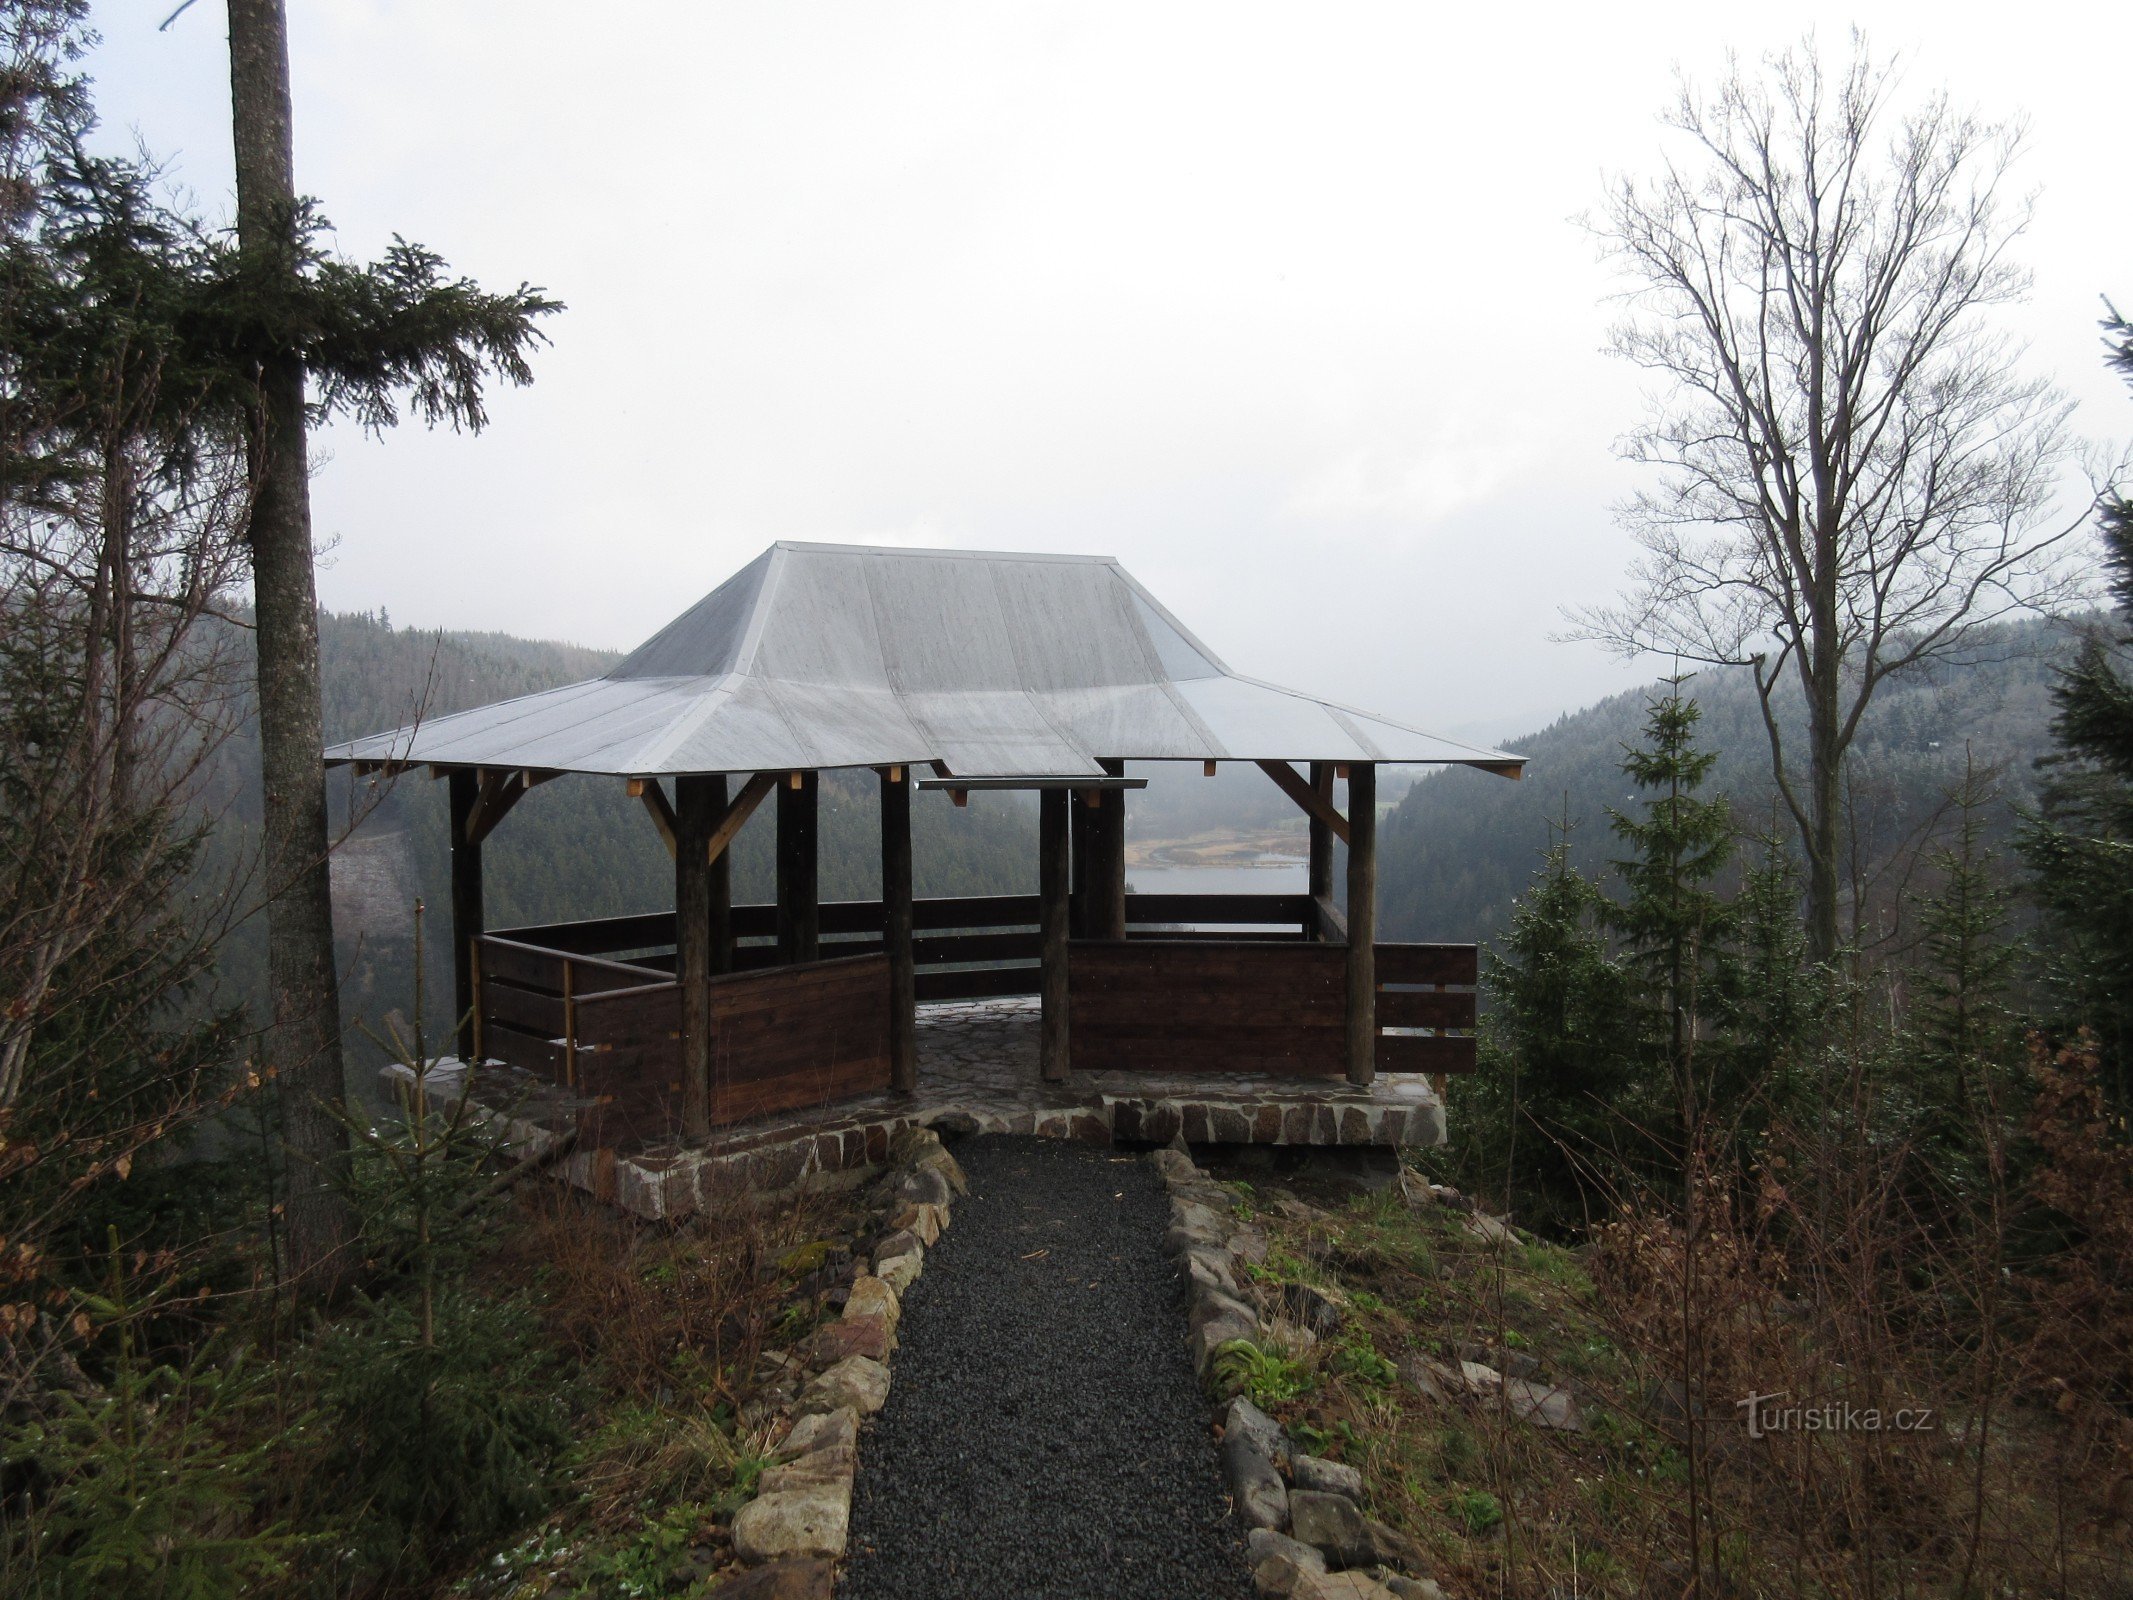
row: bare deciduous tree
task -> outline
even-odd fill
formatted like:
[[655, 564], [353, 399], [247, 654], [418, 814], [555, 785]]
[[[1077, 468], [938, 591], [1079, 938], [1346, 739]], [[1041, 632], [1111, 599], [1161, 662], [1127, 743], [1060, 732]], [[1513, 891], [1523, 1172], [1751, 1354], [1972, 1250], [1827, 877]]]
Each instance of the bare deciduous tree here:
[[[1629, 459], [1658, 468], [1658, 481], [1622, 509], [1642, 549], [1621, 602], [1572, 613], [1576, 635], [1622, 649], [1751, 668], [1760, 696], [1775, 782], [1805, 848], [1810, 948], [1825, 961], [1839, 948], [1844, 763], [1870, 701], [1892, 674], [1961, 651], [1985, 625], [2019, 611], [2053, 607], [2080, 587], [2069, 538], [2080, 521], [2047, 522], [2073, 451], [2066, 400], [2048, 382], [2020, 375], [2017, 347], [1994, 313], [2025, 295], [2030, 278], [2009, 252], [2028, 222], [2028, 200], [2004, 192], [2022, 130], [1954, 109], [1942, 92], [1899, 114], [1894, 73], [1856, 36], [1842, 72], [1826, 71], [1810, 39], [1749, 72], [1734, 60], [1711, 95], [1687, 83], [1663, 121], [1687, 147], [1655, 180], [1619, 179], [1593, 229], [1630, 284], [1614, 350], [1662, 381], [1652, 414], [1624, 445]], [[1805, 752], [1787, 749], [1780, 703], [1789, 683], [1805, 701]]]

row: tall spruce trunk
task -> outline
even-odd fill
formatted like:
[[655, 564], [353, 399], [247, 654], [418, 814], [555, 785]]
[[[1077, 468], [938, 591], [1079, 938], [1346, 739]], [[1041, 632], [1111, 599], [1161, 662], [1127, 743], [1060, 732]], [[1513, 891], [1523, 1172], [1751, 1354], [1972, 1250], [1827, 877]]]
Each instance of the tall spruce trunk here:
[[[261, 370], [248, 464], [252, 498], [249, 531], [253, 568], [272, 1020], [266, 1056], [278, 1079], [286, 1145], [285, 1220], [292, 1277], [306, 1297], [329, 1298], [347, 1274], [346, 1251], [353, 1229], [348, 1190], [350, 1135], [343, 1116], [344, 1074], [331, 910], [316, 601], [311, 535], [303, 368], [294, 353], [272, 358]], [[239, 243], [251, 260], [295, 272], [293, 167], [286, 25], [282, 0], [229, 0], [228, 10]]]

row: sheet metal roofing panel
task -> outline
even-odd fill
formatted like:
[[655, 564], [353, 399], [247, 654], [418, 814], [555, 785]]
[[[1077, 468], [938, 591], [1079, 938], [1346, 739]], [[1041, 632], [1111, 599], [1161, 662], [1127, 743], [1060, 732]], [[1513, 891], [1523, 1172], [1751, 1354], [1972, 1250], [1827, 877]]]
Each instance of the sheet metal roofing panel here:
[[328, 761], [434, 763], [643, 776], [937, 762], [961, 776], [1095, 775], [1101, 758], [1351, 760], [1501, 764], [1518, 760], [1235, 675], [1112, 559], [779, 543], [669, 624], [604, 677], [331, 747]]

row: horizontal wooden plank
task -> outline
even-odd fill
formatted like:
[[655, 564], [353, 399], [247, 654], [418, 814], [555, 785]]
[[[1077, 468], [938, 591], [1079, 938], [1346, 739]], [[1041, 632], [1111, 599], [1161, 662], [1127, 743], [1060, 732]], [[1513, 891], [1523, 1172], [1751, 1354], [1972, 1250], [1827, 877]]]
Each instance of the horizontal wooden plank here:
[[1040, 989], [1040, 969], [1033, 965], [973, 969], [934, 969], [917, 971], [914, 976], [915, 999], [922, 1002], [1038, 994]]
[[564, 1050], [547, 1037], [531, 1034], [509, 1026], [485, 1021], [482, 1040], [484, 1055], [559, 1082], [563, 1081]]
[[526, 988], [504, 982], [484, 972], [481, 985], [480, 999], [485, 1027], [507, 1027], [546, 1038], [561, 1037], [567, 1030], [566, 1004], [560, 995]]
[[1381, 1034], [1377, 1040], [1375, 1059], [1378, 1071], [1429, 1074], [1471, 1072], [1476, 1066], [1477, 1040], [1472, 1036]]
[[1126, 921], [1130, 924], [1167, 923], [1192, 924], [1299, 923], [1309, 912], [1309, 896], [1298, 894], [1129, 894], [1126, 898]]
[[673, 945], [675, 938], [675, 913], [668, 911], [493, 930], [490, 936], [546, 949], [593, 955], [601, 955]]
[[1469, 990], [1393, 989], [1380, 988], [1376, 998], [1376, 1020], [1379, 1027], [1472, 1029], [1475, 1025], [1477, 995]]
[[[1224, 942], [1293, 944], [1304, 942], [1301, 930], [1269, 929], [1234, 929], [1223, 932], [1220, 936]], [[1196, 930], [1157, 928], [1128, 928], [1129, 939], [1140, 941], [1204, 940], [1208, 935]]]
[[931, 966], [999, 961], [1026, 961], [1039, 959], [1042, 947], [1041, 934], [1033, 930], [932, 935], [913, 939], [913, 960], [918, 965]]
[[1470, 944], [1424, 944], [1378, 943], [1374, 950], [1377, 981], [1381, 984], [1422, 984], [1475, 985], [1478, 981], [1478, 947]]
[[483, 975], [523, 987], [558, 994], [562, 991], [563, 957], [557, 953], [490, 936], [479, 941], [479, 960]]

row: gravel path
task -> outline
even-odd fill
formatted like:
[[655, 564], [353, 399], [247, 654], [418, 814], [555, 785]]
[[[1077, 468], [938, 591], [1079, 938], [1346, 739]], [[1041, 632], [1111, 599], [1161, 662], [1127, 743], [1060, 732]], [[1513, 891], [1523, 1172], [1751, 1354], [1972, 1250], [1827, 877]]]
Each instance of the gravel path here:
[[1184, 1344], [1184, 1283], [1161, 1251], [1168, 1201], [1146, 1161], [1063, 1140], [982, 1136], [952, 1146], [971, 1188], [904, 1301], [889, 1401], [863, 1434], [842, 1600], [1243, 1600], [1253, 1593], [1241, 1523], [1230, 1513], [1208, 1417]]

